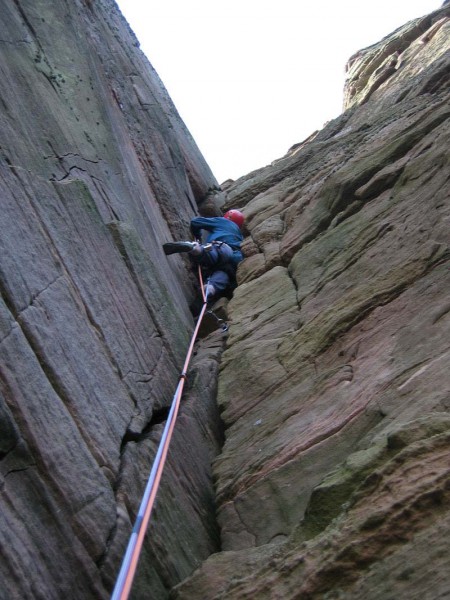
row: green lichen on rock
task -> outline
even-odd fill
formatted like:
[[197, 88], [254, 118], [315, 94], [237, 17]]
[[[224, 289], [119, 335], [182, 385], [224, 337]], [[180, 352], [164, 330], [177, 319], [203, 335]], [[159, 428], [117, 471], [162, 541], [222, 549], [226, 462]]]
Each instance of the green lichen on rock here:
[[[450, 583], [445, 562], [449, 542], [432, 543], [439, 529], [450, 531], [448, 504], [448, 372], [449, 346], [448, 139], [448, 52], [449, 6], [444, 6], [430, 15], [407, 25], [355, 57], [352, 74], [365, 70], [367, 89], [357, 91], [364, 104], [355, 106], [281, 159], [229, 186], [229, 199], [246, 209], [249, 238], [243, 243], [248, 254], [238, 271], [239, 286], [229, 308], [236, 331], [229, 336], [220, 375], [219, 396], [226, 426], [224, 448], [214, 465], [223, 554], [209, 560], [189, 581], [177, 587], [174, 598], [281, 598], [377, 600], [394, 597], [406, 600], [417, 595], [429, 599], [450, 594]], [[235, 580], [229, 573], [245, 548], [249, 559]]]

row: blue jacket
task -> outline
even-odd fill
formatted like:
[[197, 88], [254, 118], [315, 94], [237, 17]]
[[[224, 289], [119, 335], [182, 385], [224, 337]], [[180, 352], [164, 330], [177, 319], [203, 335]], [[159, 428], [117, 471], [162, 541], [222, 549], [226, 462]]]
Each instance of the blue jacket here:
[[223, 217], [196, 217], [191, 220], [190, 228], [193, 234], [196, 239], [201, 239], [201, 231], [204, 230], [208, 232], [206, 243], [212, 242], [213, 240], [225, 242], [234, 250], [234, 262], [237, 263], [244, 259], [240, 250], [240, 246], [243, 238], [240, 228], [232, 221]]

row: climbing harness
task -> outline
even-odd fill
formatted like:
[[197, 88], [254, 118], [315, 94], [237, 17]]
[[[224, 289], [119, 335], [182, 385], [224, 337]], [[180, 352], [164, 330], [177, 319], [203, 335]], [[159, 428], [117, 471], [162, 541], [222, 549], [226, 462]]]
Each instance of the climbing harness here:
[[[189, 364], [192, 355], [195, 342], [204, 316], [207, 311], [207, 295], [204, 290], [202, 275], [200, 265], [198, 269], [201, 290], [202, 290], [203, 305], [194, 330], [177, 386], [155, 459], [150, 473], [135, 522], [112, 595], [110, 600], [127, 600], [130, 592], [137, 566], [143, 542], [159, 485], [180, 404], [182, 394]], [[224, 322], [209, 310], [219, 322]], [[223, 332], [229, 329], [227, 325], [225, 330], [222, 325]]]

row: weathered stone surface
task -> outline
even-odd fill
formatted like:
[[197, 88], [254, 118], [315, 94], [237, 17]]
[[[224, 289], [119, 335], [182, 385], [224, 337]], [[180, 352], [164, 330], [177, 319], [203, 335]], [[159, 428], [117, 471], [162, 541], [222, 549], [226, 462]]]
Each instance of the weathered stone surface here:
[[[212, 211], [218, 186], [158, 77], [138, 48], [138, 43], [112, 0], [83, 1], [11, 0], [3, 1], [0, 28], [0, 138], [0, 287], [2, 294], [0, 309], [0, 471], [1, 598], [13, 599], [107, 598], [113, 585], [152, 462], [156, 442], [173, 395], [193, 327], [189, 304], [196, 294], [185, 263], [179, 257], [166, 258], [160, 245], [173, 237], [188, 235], [190, 219], [206, 200]], [[148, 588], [159, 599], [218, 547], [210, 463], [221, 441], [220, 421], [213, 400], [222, 339], [199, 354], [194, 381], [183, 405], [151, 535], [144, 548], [147, 559], [138, 575], [137, 596]]]
[[218, 396], [225, 427], [225, 445], [214, 466], [223, 552], [210, 558], [195, 574], [173, 590], [173, 599], [218, 598], [386, 599], [443, 598], [450, 595], [448, 567], [448, 533], [450, 379], [447, 366], [450, 357], [449, 198], [449, 6], [405, 26], [351, 59], [347, 92], [349, 110], [275, 163], [227, 185], [228, 206], [240, 207], [247, 214], [248, 256], [238, 270], [240, 285], [228, 307], [232, 326], [222, 361]]
[[[183, 403], [174, 433], [160, 490], [149, 527], [148, 536], [151, 541], [144, 549], [132, 594], [132, 598], [165, 598], [174, 582], [184, 579], [208, 557], [220, 547], [220, 535], [215, 516], [215, 496], [210, 464], [221, 448], [223, 435], [217, 405], [215, 401], [220, 355], [223, 349], [223, 335], [219, 330], [198, 344], [196, 356], [192, 363], [187, 388], [186, 399]], [[120, 518], [110, 540], [111, 550], [106, 554], [102, 563], [102, 575], [111, 587], [115, 580], [117, 562], [121, 560], [127, 542], [131, 524], [127, 515], [137, 512], [148, 473], [148, 465], [152, 464], [163, 427], [161, 423], [145, 430], [134, 441], [130, 440], [123, 452], [121, 470], [116, 496], [120, 512]]]
[[[311, 598], [318, 599], [328, 596], [336, 598], [384, 598], [393, 596], [404, 598], [446, 598], [450, 589], [447, 569], [448, 543], [444, 540], [449, 530], [448, 500], [449, 480], [448, 470], [449, 450], [449, 431], [416, 442], [397, 453], [379, 469], [365, 479], [349, 504], [324, 532], [306, 542], [302, 540], [301, 526], [286, 544], [261, 546], [250, 552], [239, 551], [224, 553], [210, 559], [205, 567], [178, 589], [174, 596], [178, 598]], [[366, 502], [369, 494], [372, 502]]]
[[446, 61], [441, 59], [446, 51], [446, 38], [448, 34], [448, 17], [442, 10], [415, 20], [405, 25], [378, 43], [366, 49], [360, 51], [351, 57], [347, 65], [347, 77], [344, 101], [344, 108], [348, 108], [356, 104], [364, 104], [378, 90], [382, 87], [382, 94], [377, 94], [377, 99], [381, 99], [382, 95], [387, 96], [400, 93], [403, 100], [408, 94], [411, 87], [411, 79], [422, 72], [434, 63], [433, 68], [434, 72], [431, 81], [427, 83], [428, 91], [432, 92], [435, 84], [444, 83], [446, 76]]
[[137, 43], [111, 0], [63, 2], [12, 0], [4, 3], [0, 28], [1, 69], [0, 232], [0, 511], [2, 599], [107, 598], [116, 577], [175, 387], [193, 323], [194, 285], [183, 257], [165, 257], [160, 243], [187, 235], [189, 221], [198, 208], [210, 216], [227, 207], [241, 207], [247, 215], [245, 258], [238, 271], [239, 286], [223, 314], [231, 325], [227, 335], [218, 330], [198, 343], [159, 495], [132, 594], [133, 598], [269, 598], [440, 599], [450, 595], [448, 570], [450, 421], [449, 337], [449, 200], [448, 5], [407, 25], [350, 60], [345, 113], [267, 167], [223, 186], [222, 193], [157, 77], [137, 48]]

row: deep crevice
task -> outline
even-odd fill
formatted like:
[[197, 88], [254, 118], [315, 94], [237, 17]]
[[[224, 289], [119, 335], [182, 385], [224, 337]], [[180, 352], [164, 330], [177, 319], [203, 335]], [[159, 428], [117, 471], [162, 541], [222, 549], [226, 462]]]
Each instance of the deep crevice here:
[[151, 436], [153, 428], [166, 422], [170, 411], [170, 407], [162, 407], [153, 411], [151, 420], [149, 422], [140, 432], [134, 431], [128, 428], [123, 436], [120, 448], [120, 453], [122, 454], [127, 444], [131, 442], [139, 443]]

